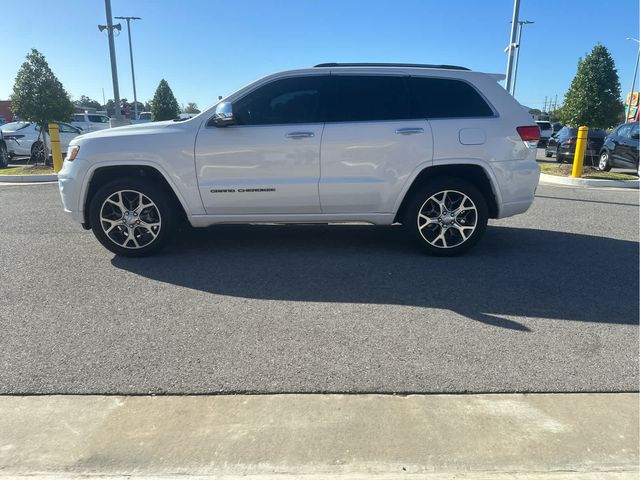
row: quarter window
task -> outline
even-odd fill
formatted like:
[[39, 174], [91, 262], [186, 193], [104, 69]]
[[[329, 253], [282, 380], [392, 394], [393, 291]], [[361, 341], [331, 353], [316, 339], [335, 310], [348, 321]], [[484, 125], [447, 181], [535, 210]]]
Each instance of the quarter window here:
[[308, 77], [296, 77], [277, 80], [261, 87], [234, 103], [234, 115], [238, 124], [243, 125], [266, 125], [322, 122], [321, 102], [325, 80], [325, 76], [310, 76]]
[[335, 75], [330, 77], [330, 102], [327, 121], [335, 122], [397, 120], [409, 118], [408, 103], [408, 94], [405, 83], [405, 78], [396, 76], [369, 76], [365, 75], [357, 76]]
[[411, 98], [410, 108], [412, 118], [443, 118], [466, 117], [490, 117], [494, 115], [492, 109], [477, 91], [468, 83], [458, 80], [441, 78], [411, 77], [409, 81], [409, 87]]

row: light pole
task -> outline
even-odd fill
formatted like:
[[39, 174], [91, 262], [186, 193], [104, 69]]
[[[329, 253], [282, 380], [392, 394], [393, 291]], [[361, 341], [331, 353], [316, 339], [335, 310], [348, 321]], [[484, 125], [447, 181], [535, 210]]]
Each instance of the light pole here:
[[[633, 76], [630, 94], [629, 103], [629, 110], [627, 110], [626, 115], [627, 117], [629, 116], [629, 112], [631, 108], [631, 101], [635, 87], [635, 82], [638, 70], [638, 65], [640, 61], [640, 44], [640, 40], [631, 37], [627, 37], [626, 40], [631, 40], [636, 42], [639, 44], [638, 48], [638, 52], [635, 66]], [[624, 118], [626, 122], [628, 118]]]
[[107, 21], [106, 25], [99, 25], [98, 27], [101, 32], [106, 29], [108, 34], [109, 47], [112, 77], [114, 94], [115, 112], [116, 121], [119, 125], [123, 123], [122, 114], [120, 108], [120, 102], [118, 82], [117, 68], [115, 50], [113, 31], [115, 29], [121, 30], [120, 24], [113, 25], [110, 0], [105, 0], [106, 20]]
[[130, 55], [131, 70], [132, 76], [133, 85], [134, 105], [134, 117], [137, 121], [138, 117], [138, 113], [137, 98], [134, 67], [132, 47], [130, 20], [140, 20], [142, 17], [128, 16], [117, 16], [116, 19], [126, 20], [127, 24], [128, 36]]
[[515, 63], [513, 78], [513, 82], [511, 94], [515, 97], [516, 84], [518, 68], [520, 52], [521, 48], [521, 42], [523, 27], [524, 25], [531, 24], [535, 23], [535, 22], [524, 20], [526, 21], [518, 21], [519, 28], [518, 29], [518, 36]]
[[511, 89], [512, 74], [513, 62], [513, 51], [515, 47], [516, 42], [517, 25], [518, 21], [520, 0], [514, 0], [514, 6], [510, 39], [510, 42], [508, 46], [505, 50], [508, 54], [508, 61], [505, 84], [505, 88], [509, 93]]

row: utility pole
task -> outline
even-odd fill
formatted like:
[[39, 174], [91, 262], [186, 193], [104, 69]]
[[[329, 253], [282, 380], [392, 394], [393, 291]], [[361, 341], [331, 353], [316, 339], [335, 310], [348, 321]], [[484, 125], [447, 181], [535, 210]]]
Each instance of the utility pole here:
[[547, 109], [547, 96], [545, 96], [543, 111], [544, 112], [546, 113]]
[[521, 48], [521, 42], [523, 27], [524, 25], [536, 23], [534, 22], [525, 20], [523, 21], [518, 21], [518, 34], [517, 47], [515, 61], [515, 65], [513, 77], [513, 82], [511, 94], [515, 97], [515, 93], [517, 76], [518, 69], [519, 59]]
[[505, 89], [509, 92], [511, 91], [512, 73], [513, 63], [513, 51], [516, 46], [516, 38], [518, 23], [519, 10], [520, 0], [514, 0], [514, 6], [510, 39], [510, 42], [506, 50], [504, 50], [508, 52], [508, 61], [507, 68], [505, 85]]
[[138, 111], [137, 98], [135, 77], [133, 56], [132, 49], [131, 31], [130, 22], [132, 20], [141, 20], [141, 17], [129, 16], [117, 16], [116, 19], [126, 20], [127, 24], [128, 36], [130, 55], [131, 71], [133, 84], [134, 106], [134, 117], [137, 121], [138, 117]]
[[117, 126], [124, 124], [120, 107], [120, 98], [119, 93], [117, 69], [113, 30], [116, 29], [121, 30], [121, 25], [119, 24], [113, 25], [111, 9], [111, 0], [105, 0], [106, 21], [107, 20], [106, 25], [99, 25], [98, 27], [101, 32], [107, 30], [108, 37], [113, 86], [115, 109], [115, 115]]

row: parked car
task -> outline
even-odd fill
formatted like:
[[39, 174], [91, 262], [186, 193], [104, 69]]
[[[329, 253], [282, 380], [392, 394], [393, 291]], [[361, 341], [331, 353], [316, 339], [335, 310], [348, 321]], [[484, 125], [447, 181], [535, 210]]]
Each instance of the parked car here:
[[559, 122], [554, 122], [556, 123], [552, 123], [552, 135], [556, 133], [565, 126], [563, 124]]
[[74, 126], [81, 129], [83, 133], [87, 133], [99, 130], [110, 128], [110, 120], [107, 115], [94, 113], [75, 113], [70, 123]]
[[430, 254], [447, 256], [461, 253], [472, 247], [483, 235], [489, 218], [502, 218], [525, 212], [532, 203], [540, 172], [535, 160], [540, 131], [526, 110], [497, 83], [505, 76], [474, 72], [462, 67], [396, 64], [322, 64], [313, 68], [281, 72], [255, 81], [194, 118], [182, 121], [163, 121], [91, 133], [73, 140], [58, 179], [65, 212], [92, 232], [105, 247], [118, 255], [135, 256], [150, 254], [165, 245], [183, 217], [197, 228], [219, 223], [298, 223], [363, 222], [385, 225], [401, 222], [417, 243]]
[[0, 169], [5, 169], [8, 165], [9, 160], [9, 156], [7, 147], [3, 134], [3, 133], [0, 129]]
[[550, 137], [551, 137], [553, 128], [551, 123], [548, 121], [536, 121], [536, 123], [540, 129], [540, 139], [538, 142], [538, 147], [542, 148], [547, 146], [546, 145]]
[[[44, 161], [44, 151], [40, 135], [40, 128], [35, 123], [19, 121], [21, 122], [13, 122], [0, 126], [6, 142], [9, 156], [30, 156], [33, 161]], [[59, 126], [61, 149], [65, 152], [71, 140], [82, 133], [78, 128], [63, 122], [56, 122]], [[45, 135], [49, 152], [51, 147], [47, 128], [47, 135]]]
[[640, 174], [639, 159], [640, 124], [637, 122], [629, 122], [619, 126], [605, 138], [604, 144], [599, 153], [598, 169], [605, 171], [609, 171], [612, 167], [627, 168], [631, 168]]
[[[561, 163], [565, 162], [569, 163], [573, 163], [577, 138], [578, 128], [564, 127], [558, 133], [551, 136], [545, 149], [545, 157], [550, 158], [554, 155], [557, 162]], [[601, 129], [590, 129], [588, 132], [584, 164], [587, 165], [596, 166], [598, 162], [598, 155], [606, 136], [606, 131]]]
[[137, 119], [132, 120], [131, 123], [133, 124], [137, 124], [148, 123], [152, 121], [152, 113], [150, 112], [140, 112]]

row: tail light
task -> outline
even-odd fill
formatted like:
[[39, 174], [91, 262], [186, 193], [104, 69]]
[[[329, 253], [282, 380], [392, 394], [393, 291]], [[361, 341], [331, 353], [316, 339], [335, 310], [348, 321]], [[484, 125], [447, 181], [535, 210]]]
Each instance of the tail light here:
[[532, 126], [520, 126], [516, 128], [517, 131], [522, 141], [530, 148], [535, 148], [540, 138], [540, 131], [539, 126], [536, 125]]

